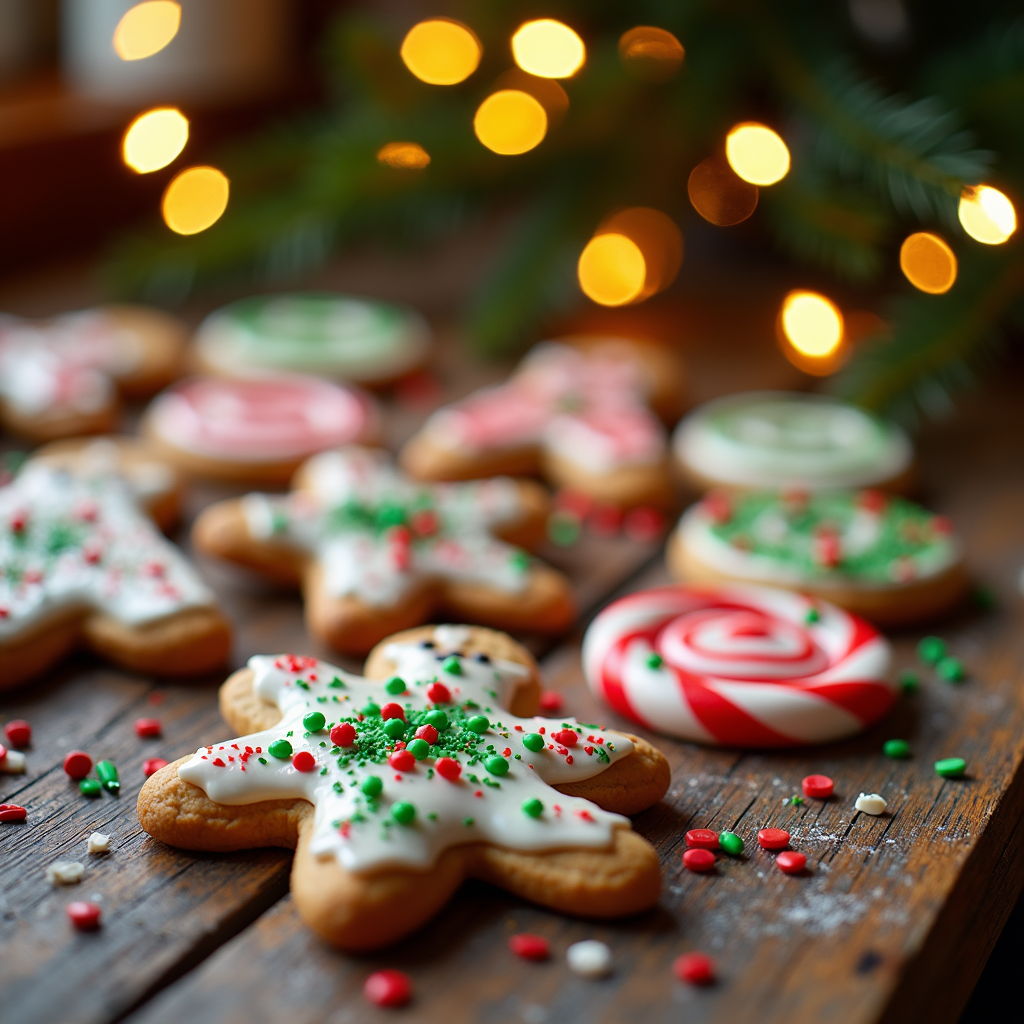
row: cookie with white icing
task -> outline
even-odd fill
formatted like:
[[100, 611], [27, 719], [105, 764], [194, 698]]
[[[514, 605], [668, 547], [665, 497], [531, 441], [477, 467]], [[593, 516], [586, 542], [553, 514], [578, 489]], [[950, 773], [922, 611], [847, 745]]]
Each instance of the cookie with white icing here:
[[194, 340], [194, 359], [204, 371], [234, 376], [273, 373], [307, 373], [371, 387], [386, 385], [422, 366], [429, 352], [433, 333], [423, 316], [409, 307], [338, 294], [309, 292], [246, 297], [214, 311], [201, 323]]
[[668, 563], [675, 577], [686, 582], [740, 581], [772, 584], [818, 596], [881, 625], [893, 625], [920, 621], [949, 609], [962, 597], [966, 583], [961, 547], [948, 520], [908, 500], [876, 490], [826, 490], [818, 491], [762, 491], [743, 493], [712, 492], [683, 515], [668, 545]]
[[10, 483], [0, 489], [0, 688], [16, 685], [46, 670], [74, 648], [84, 646], [131, 670], [167, 675], [202, 673], [223, 665], [230, 648], [230, 630], [211, 593], [177, 547], [160, 533], [154, 518], [164, 527], [175, 521], [179, 477], [141, 442], [125, 439], [59, 441], [39, 451]]
[[112, 430], [116, 425], [120, 397], [143, 397], [158, 391], [178, 375], [186, 334], [179, 321], [159, 311], [137, 306], [110, 306], [61, 315], [48, 321], [35, 322], [9, 317], [0, 320], [0, 422], [13, 431], [40, 441]]
[[287, 483], [301, 462], [320, 451], [350, 443], [373, 441], [378, 431], [378, 414], [372, 399], [362, 390], [310, 376], [278, 374], [272, 377], [238, 378], [208, 376], [180, 382], [156, 397], [145, 414], [141, 429], [166, 459], [188, 473], [222, 479], [255, 481], [263, 483]]
[[871, 487], [904, 492], [913, 480], [913, 450], [910, 440], [899, 427], [856, 407], [828, 397], [813, 394], [764, 391], [731, 395], [705, 404], [688, 415], [677, 428], [672, 442], [676, 458], [689, 482], [701, 490], [716, 488], [736, 489], [797, 488], [806, 490]]
[[602, 502], [623, 506], [672, 504], [673, 496], [665, 430], [659, 416], [672, 422], [682, 409], [684, 383], [680, 363], [671, 350], [655, 343], [614, 338], [580, 337], [537, 344], [505, 384], [484, 389], [434, 413], [401, 452], [401, 464], [419, 480], [464, 480], [504, 473], [519, 475], [541, 474], [557, 485], [575, 488]]
[[633, 832], [626, 816], [656, 803], [668, 789], [669, 769], [664, 757], [644, 740], [569, 720], [536, 717], [539, 689], [536, 665], [525, 650], [506, 636], [476, 627], [423, 627], [387, 639], [369, 656], [364, 679], [309, 657], [256, 657], [221, 688], [221, 711], [241, 738], [211, 745], [160, 770], [146, 782], [138, 801], [142, 828], [158, 839], [188, 849], [222, 851], [273, 845], [296, 848], [291, 890], [301, 917], [326, 940], [349, 951], [382, 947], [417, 929], [440, 911], [465, 878], [480, 878], [555, 910], [591, 917], [615, 917], [644, 910], [657, 903], [661, 872], [654, 849]]
[[351, 446], [312, 457], [297, 471], [292, 492], [286, 495], [254, 494], [210, 506], [197, 518], [192, 539], [201, 551], [253, 568], [277, 580], [302, 586], [309, 630], [342, 653], [365, 653], [383, 637], [431, 618], [438, 611], [459, 618], [518, 631], [560, 633], [569, 627], [575, 618], [575, 603], [566, 577], [526, 553], [543, 542], [548, 500], [540, 485], [501, 477], [458, 484], [422, 484], [406, 478], [381, 451]]

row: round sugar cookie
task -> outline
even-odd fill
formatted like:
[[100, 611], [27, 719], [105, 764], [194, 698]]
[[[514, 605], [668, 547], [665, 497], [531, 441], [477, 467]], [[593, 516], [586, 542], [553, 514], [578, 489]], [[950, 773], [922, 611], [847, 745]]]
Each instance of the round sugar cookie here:
[[914, 454], [910, 440], [900, 428], [856, 407], [828, 397], [812, 394], [762, 391], [732, 395], [707, 403], [691, 413], [679, 425], [672, 440], [676, 458], [688, 480], [703, 491], [716, 486], [732, 489], [797, 488], [810, 490], [871, 486], [900, 491], [910, 486]]
[[594, 620], [585, 634], [582, 655], [585, 674], [591, 690], [620, 714], [653, 730], [700, 743], [755, 748], [782, 747], [829, 742], [854, 735], [882, 717], [894, 703], [897, 688], [889, 678], [891, 654], [888, 642], [868, 623], [828, 603], [774, 588], [749, 586], [665, 586], [630, 595], [609, 605]]
[[370, 386], [386, 385], [423, 364], [431, 341], [431, 331], [423, 316], [411, 308], [372, 300], [328, 293], [292, 293], [243, 298], [211, 313], [200, 326], [195, 337], [195, 356], [202, 370], [237, 376], [274, 371], [309, 373]]
[[834, 603], [877, 624], [894, 625], [919, 621], [949, 609], [962, 595], [967, 582], [960, 547], [949, 520], [907, 500], [875, 490], [826, 490], [822, 491], [763, 491], [740, 493], [713, 492], [685, 512], [668, 543], [668, 566], [676, 578], [688, 582], [745, 582], [764, 583], [802, 591]]
[[253, 480], [263, 482], [286, 482], [301, 462], [320, 451], [350, 443], [370, 441], [377, 433], [378, 415], [370, 397], [356, 389], [301, 374], [247, 378], [201, 377], [179, 383], [155, 398], [142, 421], [145, 434], [171, 462], [186, 471], [215, 478]]

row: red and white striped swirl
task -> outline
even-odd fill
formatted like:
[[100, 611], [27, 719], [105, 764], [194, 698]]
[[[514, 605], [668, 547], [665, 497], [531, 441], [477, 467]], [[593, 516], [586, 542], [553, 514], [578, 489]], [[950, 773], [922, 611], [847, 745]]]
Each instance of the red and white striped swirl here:
[[619, 713], [655, 731], [698, 742], [741, 747], [778, 747], [829, 742], [853, 735], [881, 718], [894, 703], [897, 688], [889, 679], [890, 645], [871, 625], [833, 605], [779, 589], [755, 586], [668, 586], [632, 594], [606, 607], [587, 629], [582, 652], [585, 675], [593, 692]]

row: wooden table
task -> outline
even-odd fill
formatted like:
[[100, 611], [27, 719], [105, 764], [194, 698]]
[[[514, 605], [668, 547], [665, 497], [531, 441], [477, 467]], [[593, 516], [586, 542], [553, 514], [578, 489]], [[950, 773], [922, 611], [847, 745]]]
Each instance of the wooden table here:
[[[1023, 639], [1017, 578], [1024, 555], [1024, 465], [1018, 453], [1024, 414], [1012, 380], [970, 402], [957, 422], [927, 432], [922, 444], [926, 502], [954, 518], [966, 541], [971, 569], [997, 596], [993, 610], [967, 609], [952, 621], [933, 625], [969, 667], [969, 680], [954, 686], [924, 675], [920, 693], [905, 697], [888, 720], [859, 739], [814, 751], [777, 754], [740, 753], [657, 739], [673, 765], [673, 783], [664, 803], [637, 817], [635, 825], [660, 851], [665, 875], [660, 907], [640, 917], [615, 923], [588, 923], [538, 909], [481, 884], [467, 884], [429, 930], [378, 956], [348, 957], [325, 947], [300, 923], [288, 895], [289, 853], [277, 849], [205, 856], [167, 848], [140, 832], [134, 809], [146, 756], [173, 758], [229, 734], [215, 709], [218, 678], [162, 685], [82, 658], [0, 701], [0, 716], [29, 718], [36, 730], [25, 776], [0, 776], [0, 799], [29, 807], [28, 825], [0, 827], [0, 1020], [5, 1024], [207, 1022], [348, 1022], [392, 1019], [364, 1002], [360, 989], [368, 972], [384, 965], [409, 971], [417, 999], [403, 1014], [410, 1021], [550, 1022], [803, 1021], [955, 1021], [1020, 890], [1024, 860], [1022, 745], [1024, 739]], [[203, 569], [238, 625], [233, 664], [254, 653], [291, 650], [327, 655], [303, 631], [298, 599], [206, 562]], [[591, 538], [547, 554], [573, 577], [586, 620], [611, 597], [666, 579], [659, 545]], [[564, 693], [568, 713], [623, 726], [594, 704], [581, 679], [578, 632], [540, 653], [549, 684]], [[712, 345], [693, 352], [699, 398], [724, 387], [781, 382], [782, 369], [730, 354], [730, 373]], [[700, 876], [682, 870], [683, 833], [695, 826], [734, 830], [746, 840], [745, 856], [721, 861], [714, 875]], [[116, 762], [124, 784], [120, 798], [83, 799], [60, 768], [64, 754], [75, 747]], [[566, 971], [564, 949], [572, 942], [592, 936], [612, 946], [616, 972], [604, 981], [584, 980]], [[782, 875], [753, 838], [766, 824], [787, 828], [811, 867], [803, 878]], [[717, 961], [720, 981], [710, 989], [690, 989], [672, 978], [671, 961], [689, 949], [706, 951]], [[506, 948], [507, 935], [524, 929], [549, 937], [555, 956], [540, 966], [517, 960]], [[63, 909], [74, 898], [102, 899], [105, 925], [96, 934], [75, 933]], [[836, 799], [797, 806], [782, 803], [812, 771], [836, 779]], [[87, 875], [77, 887], [52, 889], [43, 877], [46, 865], [57, 860], [86, 861]], [[851, 810], [859, 791], [883, 793], [891, 811], [878, 819]], [[936, 759], [953, 754], [968, 760], [966, 779], [942, 780], [931, 768]], [[163, 739], [142, 741], [132, 731], [135, 717], [156, 714], [163, 720]], [[879, 749], [890, 736], [909, 739], [915, 755], [908, 761], [887, 760]], [[112, 854], [89, 858], [84, 841], [93, 829], [113, 835]], [[914, 666], [915, 631], [895, 637], [898, 666]], [[393, 439], [409, 432], [419, 415], [409, 409], [392, 417]], [[456, 392], [474, 381], [451, 360], [443, 372]], [[191, 493], [190, 514], [222, 491], [201, 487]]]

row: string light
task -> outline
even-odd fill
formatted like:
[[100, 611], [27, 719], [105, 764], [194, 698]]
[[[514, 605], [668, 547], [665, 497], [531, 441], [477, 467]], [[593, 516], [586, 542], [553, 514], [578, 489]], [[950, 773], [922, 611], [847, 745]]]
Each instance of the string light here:
[[503, 89], [491, 94], [481, 103], [474, 118], [474, 131], [482, 144], [493, 151], [503, 155], [518, 155], [535, 148], [545, 137], [548, 121], [544, 106], [533, 96], [521, 90], [513, 89]]
[[227, 206], [229, 195], [229, 180], [220, 170], [207, 166], [198, 166], [182, 171], [169, 184], [164, 193], [161, 206], [164, 221], [171, 230], [184, 235], [196, 234], [210, 227], [222, 216]]
[[571, 77], [584, 63], [586, 54], [585, 47], [579, 35], [568, 26], [554, 19], [541, 19], [524, 23], [512, 36], [512, 49], [515, 62], [522, 70], [539, 77], [557, 79]]
[[420, 22], [412, 27], [404, 38], [400, 51], [401, 58], [411, 73], [424, 82], [435, 85], [455, 85], [467, 79], [478, 67], [482, 54], [482, 46], [472, 30], [460, 22], [445, 18], [435, 18]]
[[619, 41], [618, 48], [621, 61], [628, 72], [635, 77], [648, 81], [665, 82], [674, 77], [682, 66], [685, 54], [683, 46], [673, 34], [663, 29], [649, 26], [638, 26], [623, 34]]
[[791, 362], [810, 373], [823, 375], [833, 372], [842, 361], [841, 347], [844, 340], [844, 321], [839, 309], [825, 296], [809, 291], [797, 290], [789, 293], [783, 301], [779, 319], [780, 332], [784, 341], [783, 350]]
[[156, 171], [171, 164], [185, 147], [189, 136], [189, 122], [180, 111], [174, 108], [158, 108], [139, 115], [129, 126], [124, 135], [122, 143], [122, 154], [125, 164], [140, 174]]
[[956, 279], [958, 266], [955, 254], [945, 241], [937, 235], [926, 232], [918, 232], [907, 237], [900, 248], [900, 267], [910, 283], [923, 292], [934, 294], [942, 294], [950, 290]]
[[758, 186], [771, 185], [781, 180], [788, 173], [790, 165], [790, 153], [781, 137], [771, 129], [759, 123], [748, 122], [738, 124], [731, 129], [726, 138], [726, 157], [734, 172], [743, 180]]
[[982, 185], [964, 188], [959, 202], [958, 213], [959, 219], [966, 233], [977, 241], [992, 245], [1004, 243], [1015, 232], [1017, 225], [1016, 214], [1012, 202], [1004, 193], [990, 186]]
[[413, 142], [396, 142], [385, 144], [376, 154], [378, 161], [396, 169], [417, 170], [427, 167], [431, 160], [430, 156], [422, 146]]
[[147, 0], [132, 7], [123, 15], [114, 31], [113, 44], [115, 51], [122, 60], [133, 61], [149, 57], [166, 47], [178, 33], [181, 16], [180, 4], [171, 0]]
[[589, 241], [580, 256], [577, 269], [580, 286], [584, 293], [595, 302], [607, 306], [618, 306], [627, 304], [639, 296], [643, 290], [646, 276], [646, 264], [641, 250], [632, 240], [621, 234], [610, 232], [598, 235]]
[[732, 169], [723, 155], [714, 155], [704, 160], [693, 169], [687, 183], [688, 194], [693, 206], [704, 219], [718, 226], [731, 226], [739, 223], [750, 217], [756, 208], [759, 197], [758, 187], [740, 178]]

